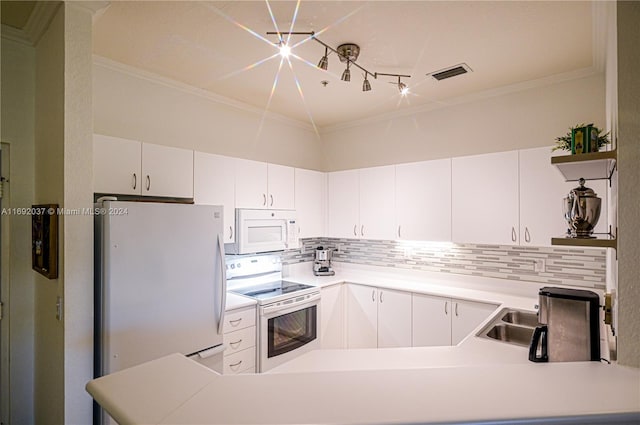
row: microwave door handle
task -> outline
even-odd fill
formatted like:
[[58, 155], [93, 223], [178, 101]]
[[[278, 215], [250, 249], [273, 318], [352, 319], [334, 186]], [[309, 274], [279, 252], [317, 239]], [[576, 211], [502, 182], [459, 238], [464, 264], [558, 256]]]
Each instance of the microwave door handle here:
[[218, 247], [218, 253], [220, 265], [220, 276], [221, 282], [220, 287], [221, 293], [220, 314], [218, 328], [218, 334], [221, 335], [223, 334], [223, 328], [226, 305], [226, 294], [227, 290], [226, 273], [226, 266], [224, 256], [224, 247], [222, 238], [219, 233], [217, 237]]

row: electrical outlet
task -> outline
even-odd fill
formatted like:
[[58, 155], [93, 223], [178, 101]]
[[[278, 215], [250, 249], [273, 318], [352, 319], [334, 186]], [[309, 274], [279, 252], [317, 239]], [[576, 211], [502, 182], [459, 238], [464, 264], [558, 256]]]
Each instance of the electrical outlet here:
[[413, 254], [413, 250], [409, 247], [405, 247], [403, 251], [404, 258], [406, 259], [411, 258], [412, 254]]
[[334, 252], [337, 253], [342, 253], [343, 249], [342, 244], [336, 244], [335, 247]]
[[546, 260], [544, 259], [535, 259], [534, 262], [534, 271], [537, 272], [545, 272], [546, 270]]

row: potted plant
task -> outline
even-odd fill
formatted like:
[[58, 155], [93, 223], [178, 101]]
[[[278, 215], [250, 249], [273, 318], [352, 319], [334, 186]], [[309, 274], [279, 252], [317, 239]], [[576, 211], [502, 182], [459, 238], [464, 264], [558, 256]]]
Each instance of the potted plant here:
[[[582, 124], [578, 124], [575, 126], [570, 128], [567, 134], [556, 138], [556, 144], [552, 151], [561, 150], [572, 152], [572, 142], [573, 136], [577, 130], [589, 127], [592, 127], [592, 124], [588, 125]], [[594, 152], [597, 152], [606, 145], [610, 143], [609, 136], [609, 131], [605, 134], [601, 134], [603, 130], [594, 127], [593, 129], [597, 135], [597, 142], [595, 146], [595, 150], [591, 150]]]

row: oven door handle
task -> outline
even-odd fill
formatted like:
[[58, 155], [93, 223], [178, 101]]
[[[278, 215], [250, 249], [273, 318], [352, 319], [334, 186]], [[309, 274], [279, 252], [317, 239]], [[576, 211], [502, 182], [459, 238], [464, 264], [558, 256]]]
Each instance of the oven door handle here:
[[316, 304], [320, 298], [320, 293], [316, 293], [307, 298], [299, 301], [286, 304], [276, 305], [266, 305], [261, 308], [261, 315], [266, 316], [273, 315], [273, 313], [279, 313], [276, 315], [284, 314], [288, 311], [300, 309], [301, 306], [311, 306]]

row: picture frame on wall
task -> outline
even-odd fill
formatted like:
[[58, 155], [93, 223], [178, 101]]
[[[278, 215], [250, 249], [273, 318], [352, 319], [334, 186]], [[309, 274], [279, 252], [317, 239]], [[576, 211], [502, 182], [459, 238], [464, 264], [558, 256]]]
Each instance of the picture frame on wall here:
[[32, 269], [41, 274], [49, 279], [56, 279], [58, 275], [58, 204], [41, 204], [32, 206], [31, 214], [32, 220]]

